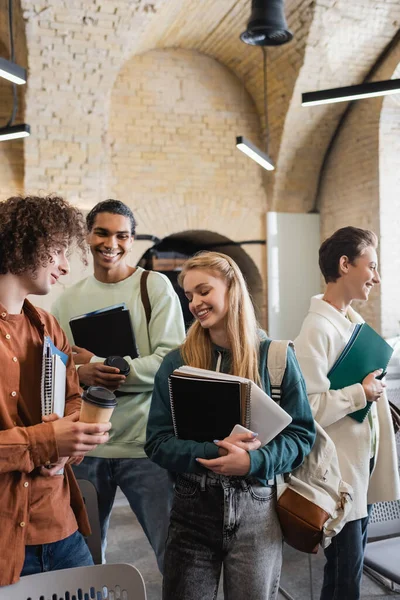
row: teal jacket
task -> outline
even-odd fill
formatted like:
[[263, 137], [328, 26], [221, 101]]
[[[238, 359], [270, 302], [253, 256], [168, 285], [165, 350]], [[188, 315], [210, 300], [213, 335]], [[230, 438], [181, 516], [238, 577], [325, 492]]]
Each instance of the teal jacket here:
[[[280, 434], [265, 446], [255, 451], [250, 451], [250, 469], [248, 475], [257, 478], [264, 484], [278, 474], [290, 472], [300, 465], [312, 448], [315, 438], [315, 427], [307, 396], [305, 384], [293, 350], [289, 347], [286, 372], [282, 383], [282, 392], [281, 407], [290, 414], [293, 420]], [[213, 459], [218, 457], [218, 447], [212, 442], [199, 443], [194, 441], [177, 439], [174, 435], [168, 388], [168, 377], [176, 369], [184, 364], [178, 348], [165, 356], [156, 376], [147, 428], [147, 438], [144, 449], [150, 459], [169, 471], [185, 473], [204, 473], [205, 469], [194, 459], [199, 458]], [[263, 389], [270, 395], [270, 384], [267, 367], [267, 354], [271, 340], [267, 339], [260, 342], [260, 365], [259, 370]], [[229, 372], [230, 354], [229, 350], [214, 346], [214, 370], [217, 362], [218, 355], [222, 354], [221, 372]]]

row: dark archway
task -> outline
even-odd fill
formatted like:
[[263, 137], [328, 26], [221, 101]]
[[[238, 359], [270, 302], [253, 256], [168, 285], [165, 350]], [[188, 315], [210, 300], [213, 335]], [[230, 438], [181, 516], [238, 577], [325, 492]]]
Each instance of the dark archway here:
[[202, 250], [217, 251], [225, 253], [235, 260], [245, 277], [255, 308], [258, 320], [260, 318], [263, 288], [261, 275], [256, 265], [240, 244], [231, 240], [225, 236], [208, 230], [189, 230], [170, 235], [155, 243], [140, 259], [139, 264], [148, 269], [160, 271], [169, 277], [180, 298], [187, 325], [192, 319], [187, 307], [187, 301], [177, 283], [177, 279], [181, 264], [187, 258]]

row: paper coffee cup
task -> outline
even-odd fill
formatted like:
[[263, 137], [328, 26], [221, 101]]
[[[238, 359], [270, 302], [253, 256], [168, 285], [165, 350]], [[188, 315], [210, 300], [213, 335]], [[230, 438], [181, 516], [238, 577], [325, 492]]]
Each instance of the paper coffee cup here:
[[110, 421], [114, 408], [118, 405], [114, 393], [106, 388], [99, 386], [91, 386], [83, 392], [80, 414], [80, 421], [87, 423], [106, 423]]

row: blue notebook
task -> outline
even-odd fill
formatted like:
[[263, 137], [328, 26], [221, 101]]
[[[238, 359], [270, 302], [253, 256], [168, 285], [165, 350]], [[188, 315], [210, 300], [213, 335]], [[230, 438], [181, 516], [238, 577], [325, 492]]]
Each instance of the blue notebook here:
[[[337, 390], [357, 383], [361, 383], [368, 374], [378, 369], [385, 370], [392, 355], [393, 349], [385, 340], [366, 323], [361, 324], [357, 324], [348, 342], [335, 363], [329, 372], [328, 377], [331, 383], [330, 389]], [[368, 401], [365, 407], [348, 415], [360, 423], [363, 422], [371, 407], [372, 403]]]

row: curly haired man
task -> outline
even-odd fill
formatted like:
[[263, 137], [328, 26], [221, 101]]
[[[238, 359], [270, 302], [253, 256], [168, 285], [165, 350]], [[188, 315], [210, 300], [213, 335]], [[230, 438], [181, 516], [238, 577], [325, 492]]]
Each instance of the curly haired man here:
[[[35, 308], [26, 298], [28, 294], [46, 295], [60, 277], [70, 271], [66, 253], [72, 244], [76, 244], [85, 257], [84, 225], [81, 214], [59, 197], [11, 197], [0, 205], [0, 496], [1, 514], [0, 547], [0, 585], [13, 584], [20, 576], [46, 571], [93, 564], [82, 534], [88, 533], [88, 524], [85, 510], [70, 464], [79, 462], [86, 453], [108, 440], [109, 424], [86, 424], [78, 422], [80, 403], [80, 388], [67, 338], [54, 317], [42, 310]], [[41, 412], [41, 371], [44, 336], [49, 336], [56, 347], [68, 356], [66, 382], [65, 415], [62, 419], [54, 414], [43, 418]], [[64, 467], [62, 476], [57, 473]]]

